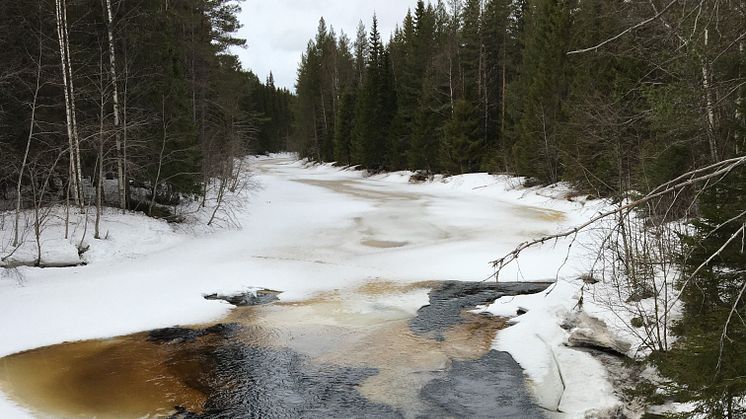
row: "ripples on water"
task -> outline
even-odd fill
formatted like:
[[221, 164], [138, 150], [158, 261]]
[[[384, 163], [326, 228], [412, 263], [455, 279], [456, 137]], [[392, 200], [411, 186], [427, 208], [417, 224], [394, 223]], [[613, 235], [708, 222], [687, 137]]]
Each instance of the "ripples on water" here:
[[[505, 325], [503, 320], [470, 313], [466, 310], [503, 296], [540, 291], [547, 284], [488, 284], [449, 282], [402, 285], [386, 282], [374, 282], [348, 292], [324, 295], [301, 302], [237, 308], [220, 324], [189, 328], [169, 328], [115, 339], [58, 345], [0, 359], [0, 386], [14, 399], [41, 415], [108, 418], [172, 416], [177, 418], [372, 417], [542, 417], [526, 390], [522, 371], [509, 355], [490, 350], [494, 334]], [[429, 291], [429, 304], [415, 313], [406, 303]]]

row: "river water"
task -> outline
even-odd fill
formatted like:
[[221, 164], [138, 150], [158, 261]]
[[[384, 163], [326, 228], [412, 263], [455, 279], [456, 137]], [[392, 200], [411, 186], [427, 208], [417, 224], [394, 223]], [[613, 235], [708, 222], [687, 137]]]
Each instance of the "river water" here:
[[3, 391], [41, 417], [135, 418], [140, 417], [218, 418], [441, 417], [542, 418], [542, 412], [532, 403], [522, 371], [509, 355], [490, 349], [496, 332], [505, 327], [505, 320], [471, 313], [469, 309], [503, 296], [541, 291], [547, 284], [432, 282], [405, 284], [377, 280], [355, 288], [325, 293], [303, 301], [234, 308], [228, 317], [211, 324], [157, 330], [113, 339], [64, 344], [33, 350], [0, 359], [0, 385]]
[[[532, 403], [522, 371], [509, 355], [491, 350], [495, 335], [506, 326], [506, 320], [472, 313], [469, 309], [504, 296], [541, 291], [547, 284], [472, 283], [442, 281], [451, 278], [481, 279], [492, 272], [487, 261], [530, 237], [544, 235], [565, 219], [565, 213], [495, 198], [441, 183], [423, 186], [361, 178], [349, 173], [303, 167], [288, 157], [258, 162], [255, 167], [260, 187], [246, 209], [236, 212], [244, 229], [190, 241], [124, 265], [126, 277], [113, 276], [108, 264], [94, 264], [72, 275], [61, 271], [56, 283], [77, 296], [75, 303], [61, 300], [55, 287], [35, 287], [34, 295], [51, 304], [45, 308], [16, 303], [10, 317], [35, 335], [32, 341], [58, 342], [58, 327], [66, 330], [59, 336], [108, 336], [100, 330], [145, 330], [149, 327], [185, 322], [184, 326], [101, 340], [66, 343], [0, 358], [0, 391], [39, 417], [103, 418], [175, 417], [179, 418], [390, 417], [414, 418], [435, 417], [540, 418], [543, 413]], [[232, 308], [214, 300], [202, 305], [201, 294], [220, 289], [238, 289], [271, 285], [287, 292], [269, 304]], [[522, 268], [506, 276], [516, 280], [545, 278], [546, 266], [560, 265], [565, 252], [555, 252], [528, 259]], [[226, 316], [208, 324], [188, 324], [211, 316], [192, 313], [189, 307], [208, 308]], [[134, 326], [120, 320], [131, 312]], [[141, 317], [151, 315], [155, 321], [145, 322]]]

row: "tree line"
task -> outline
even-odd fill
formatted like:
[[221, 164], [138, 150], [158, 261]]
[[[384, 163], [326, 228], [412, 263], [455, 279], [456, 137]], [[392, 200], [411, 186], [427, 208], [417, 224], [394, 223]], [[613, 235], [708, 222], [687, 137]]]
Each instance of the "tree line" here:
[[[663, 181], [690, 168], [738, 154], [744, 147], [743, 104], [743, 6], [741, 1], [713, 0], [695, 4], [680, 2], [561, 0], [451, 0], [428, 3], [419, 0], [385, 43], [374, 16], [369, 32], [361, 22], [354, 40], [343, 33], [337, 35], [322, 17], [316, 37], [310, 41], [298, 69], [294, 148], [312, 159], [360, 165], [371, 170], [413, 169], [454, 174], [481, 170], [517, 173], [547, 183], [566, 180], [601, 196]], [[658, 14], [654, 22], [633, 29], [611, 42], [595, 45]]]
[[158, 216], [160, 204], [173, 204], [184, 196], [203, 197], [211, 179], [229, 179], [241, 169], [234, 161], [253, 151], [281, 150], [288, 134], [291, 93], [259, 80], [252, 72], [242, 69], [239, 60], [229, 49], [244, 46], [245, 40], [237, 38], [239, 4], [228, 0], [34, 0], [19, 2], [3, 2], [0, 8], [0, 199], [3, 209], [24, 209], [58, 203], [77, 205], [109, 205], [140, 210]]
[[[442, 0], [435, 2], [418, 1], [387, 40], [381, 35], [375, 15], [368, 31], [362, 22], [353, 38], [337, 32], [322, 18], [315, 38], [309, 41], [298, 70], [293, 148], [311, 159], [359, 166], [370, 171], [409, 169], [429, 173], [457, 174], [478, 171], [515, 173], [535, 183], [571, 182], [578, 190], [618, 202], [620, 210], [610, 213], [613, 230], [599, 246], [599, 253], [612, 253], [613, 281], [631, 290], [630, 305], [650, 297], [665, 304], [636, 319], [633, 326], [653, 352], [651, 359], [666, 376], [665, 394], [681, 401], [696, 401], [698, 411], [710, 417], [733, 418], [743, 414], [746, 387], [746, 254], [742, 248], [746, 218], [746, 159], [746, 50], [746, 3], [742, 0], [630, 0]], [[684, 310], [678, 317], [669, 310], [679, 301]]]

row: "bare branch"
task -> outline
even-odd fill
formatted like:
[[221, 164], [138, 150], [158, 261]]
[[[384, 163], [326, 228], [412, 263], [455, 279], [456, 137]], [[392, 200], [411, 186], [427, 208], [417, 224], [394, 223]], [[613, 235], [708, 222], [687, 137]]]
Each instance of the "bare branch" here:
[[518, 259], [519, 255], [527, 249], [544, 244], [550, 241], [562, 239], [575, 235], [600, 221], [617, 214], [634, 209], [652, 200], [677, 191], [683, 188], [721, 176], [729, 174], [734, 168], [746, 164], [746, 155], [726, 160], [698, 169], [688, 172], [671, 181], [664, 183], [643, 197], [609, 211], [604, 212], [592, 218], [588, 221], [572, 229], [556, 234], [543, 237], [529, 242], [525, 242], [503, 257], [491, 262], [496, 271], [490, 278], [498, 279], [500, 271], [507, 265]]
[[620, 38], [628, 33], [633, 31], [644, 26], [660, 17], [674, 5], [679, 1], [677, 0], [673, 0], [664, 8], [655, 15], [654, 16], [626, 29], [618, 34], [592, 47], [587, 48], [578, 50], [574, 50], [567, 53], [567, 55], [571, 55], [584, 53], [588, 52], [595, 51], [607, 44], [612, 42]]

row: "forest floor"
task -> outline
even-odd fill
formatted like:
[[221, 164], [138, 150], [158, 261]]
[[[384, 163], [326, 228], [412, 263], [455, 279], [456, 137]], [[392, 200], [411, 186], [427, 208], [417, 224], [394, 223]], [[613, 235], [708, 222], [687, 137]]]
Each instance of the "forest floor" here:
[[[253, 173], [250, 186], [231, 199], [224, 219], [241, 228], [200, 228], [210, 211], [199, 214], [183, 225], [173, 225], [139, 215], [106, 211], [103, 222], [104, 240], [86, 239], [91, 249], [82, 256], [87, 266], [53, 269], [23, 267], [2, 270], [0, 281], [0, 356], [58, 343], [112, 337], [177, 325], [202, 324], [226, 317], [233, 306], [202, 297], [207, 294], [240, 292], [257, 287], [283, 291], [282, 302], [301, 301], [320, 294], [377, 282], [412, 284], [424, 281], [482, 281], [495, 272], [489, 262], [527, 241], [586, 221], [608, 203], [579, 198], [571, 200], [569, 187], [522, 188], [520, 179], [482, 174], [463, 175], [416, 184], [409, 183], [411, 172], [366, 176], [363, 172], [296, 161], [290, 154], [250, 159]], [[576, 243], [568, 257], [568, 242], [559, 242], [522, 253], [519, 263], [504, 268], [501, 281], [559, 281], [550, 293], [519, 299], [501, 300], [480, 310], [511, 318], [519, 307], [532, 310], [518, 324], [498, 333], [493, 348], [509, 352], [524, 369], [540, 405], [552, 409], [559, 405], [560, 417], [582, 417], [589, 412], [614, 408], [619, 402], [603, 364], [590, 354], [564, 346], [568, 334], [559, 326], [577, 303], [582, 282], [577, 277], [587, 270], [583, 246]], [[0, 394], [0, 417], [22, 417], [26, 411]], [[44, 240], [59, 244], [61, 220], [50, 220]], [[603, 310], [586, 301], [585, 308], [603, 319]], [[82, 229], [79, 223], [67, 244], [79, 242]], [[416, 308], [426, 303], [425, 295], [405, 303]], [[1, 238], [9, 238], [7, 220]], [[565, 384], [558, 383], [558, 369]]]

